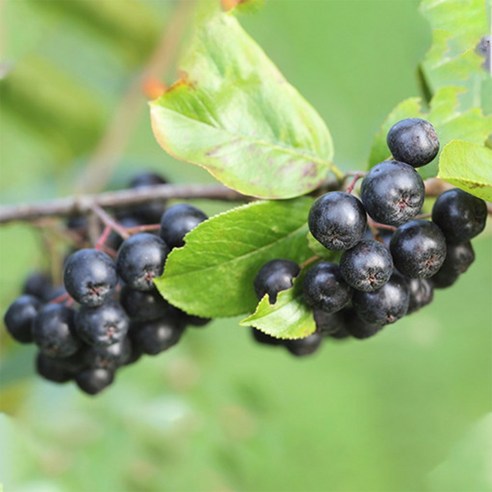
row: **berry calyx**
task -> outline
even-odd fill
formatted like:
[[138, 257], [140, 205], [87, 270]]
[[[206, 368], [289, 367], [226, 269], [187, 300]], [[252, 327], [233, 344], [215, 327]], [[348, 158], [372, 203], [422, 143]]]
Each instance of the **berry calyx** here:
[[164, 264], [169, 250], [164, 241], [158, 236], [148, 233], [140, 233], [132, 236], [124, 241], [119, 250], [116, 262], [117, 273], [128, 286], [133, 289], [143, 291], [148, 291], [154, 288], [153, 279], [162, 275]]

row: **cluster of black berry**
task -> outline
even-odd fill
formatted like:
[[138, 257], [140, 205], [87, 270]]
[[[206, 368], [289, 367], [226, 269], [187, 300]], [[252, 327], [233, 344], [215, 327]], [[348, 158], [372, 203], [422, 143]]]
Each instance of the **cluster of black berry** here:
[[[432, 221], [419, 216], [425, 199], [425, 190], [423, 180], [415, 169], [432, 161], [439, 151], [439, 143], [434, 129], [429, 122], [419, 119], [407, 119], [399, 122], [390, 129], [386, 140], [394, 159], [382, 162], [373, 167], [362, 181], [360, 199], [347, 192], [329, 192], [317, 199], [310, 211], [308, 222], [311, 233], [327, 249], [341, 254], [339, 262], [318, 261], [303, 273], [302, 283], [304, 302], [312, 308], [317, 331], [304, 339], [283, 341], [253, 329], [254, 338], [263, 343], [286, 346], [293, 355], [306, 355], [314, 352], [320, 345], [325, 335], [336, 338], [353, 337], [363, 339], [378, 333], [382, 328], [423, 307], [432, 301], [434, 288], [450, 287], [476, 258], [470, 240], [484, 229], [487, 215], [486, 202], [459, 189], [444, 191], [433, 204]], [[270, 302], [274, 302], [279, 292], [291, 287], [300, 270], [297, 263], [279, 258], [264, 265], [256, 277], [255, 287], [259, 300], [268, 293]]]
[[[171, 248], [183, 246], [183, 236], [208, 217], [201, 211], [191, 205], [177, 204], [164, 209], [161, 203], [148, 203], [118, 217], [119, 224], [127, 227], [126, 231], [135, 232], [124, 240], [108, 227], [94, 247], [83, 247], [70, 254], [65, 260], [63, 272], [63, 286], [54, 288], [48, 276], [38, 273], [30, 276], [24, 285], [23, 294], [10, 305], [4, 319], [6, 327], [14, 339], [22, 343], [35, 343], [37, 347], [36, 368], [39, 375], [53, 382], [61, 383], [74, 380], [81, 390], [89, 394], [97, 394], [113, 382], [117, 369], [137, 361], [142, 354], [155, 355], [178, 343], [187, 326], [204, 326], [209, 320], [188, 315], [165, 301], [156, 290], [153, 280], [162, 274], [165, 261]], [[139, 175], [129, 184], [133, 188], [164, 183], [162, 178], [154, 174]], [[78, 217], [68, 220], [68, 227], [87, 240], [87, 219]], [[159, 223], [148, 228], [151, 232], [138, 232], [158, 219]]]

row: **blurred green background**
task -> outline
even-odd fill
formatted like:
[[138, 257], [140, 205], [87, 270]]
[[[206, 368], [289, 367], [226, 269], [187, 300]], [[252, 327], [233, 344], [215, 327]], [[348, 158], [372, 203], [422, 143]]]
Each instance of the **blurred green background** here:
[[[88, 398], [71, 386], [55, 386], [33, 376], [33, 349], [12, 343], [4, 333], [0, 336], [0, 482], [8, 492], [239, 491], [402, 491], [479, 492], [492, 490], [490, 467], [492, 456], [492, 239], [489, 231], [474, 241], [477, 261], [453, 289], [437, 292], [433, 305], [401, 321], [369, 341], [327, 342], [319, 353], [305, 360], [294, 359], [286, 352], [256, 345], [234, 319], [217, 321], [205, 329], [190, 329], [178, 347], [120, 371], [117, 383], [95, 399]], [[2, 204], [50, 198], [81, 191], [123, 186], [129, 176], [143, 169], [157, 169], [175, 182], [213, 182], [206, 172], [167, 157], [152, 138], [143, 86], [155, 76], [169, 84], [174, 78], [177, 41], [187, 38], [193, 3], [162, 0], [7, 0], [0, 4], [1, 38], [0, 92], [1, 100], [0, 191]], [[325, 118], [334, 138], [337, 163], [345, 169], [363, 169], [373, 136], [387, 113], [403, 98], [420, 94], [416, 68], [430, 44], [430, 29], [418, 12], [417, 0], [272, 0], [256, 13], [240, 20], [292, 82]], [[22, 224], [0, 227], [0, 307], [3, 314], [29, 271], [49, 265], [40, 232]], [[217, 205], [201, 203], [210, 214], [218, 210]]]

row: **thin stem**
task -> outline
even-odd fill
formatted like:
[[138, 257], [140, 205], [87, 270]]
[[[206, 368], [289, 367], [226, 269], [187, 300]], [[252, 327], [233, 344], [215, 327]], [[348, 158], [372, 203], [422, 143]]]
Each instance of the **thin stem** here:
[[320, 258], [321, 257], [315, 255], [309, 258], [299, 265], [301, 270], [313, 263], [319, 260]]
[[143, 225], [131, 227], [126, 228], [126, 231], [131, 235], [143, 232], [154, 231], [156, 231], [160, 229], [160, 224], [149, 224], [147, 225]]
[[95, 245], [95, 249], [103, 249], [108, 238], [112, 231], [112, 227], [110, 225], [106, 225], [103, 231], [103, 232], [97, 241]]
[[367, 174], [363, 172], [357, 172], [353, 174], [353, 178], [352, 180], [347, 187], [346, 190], [347, 193], [351, 194], [357, 182]]
[[127, 239], [130, 235], [123, 226], [122, 226], [117, 222], [103, 209], [97, 204], [93, 204], [91, 208], [95, 215], [97, 215], [101, 221], [105, 224], [106, 228], [110, 228], [111, 229], [120, 235], [123, 239]]

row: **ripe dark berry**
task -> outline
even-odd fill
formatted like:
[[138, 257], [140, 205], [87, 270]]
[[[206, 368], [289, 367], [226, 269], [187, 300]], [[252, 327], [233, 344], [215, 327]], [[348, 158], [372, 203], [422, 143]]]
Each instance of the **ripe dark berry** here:
[[447, 288], [454, 284], [462, 273], [466, 272], [470, 265], [474, 262], [475, 258], [474, 251], [470, 242], [458, 244], [448, 244], [446, 257], [442, 266], [438, 272], [431, 278], [434, 287], [439, 288]]
[[270, 303], [274, 304], [277, 298], [277, 294], [281, 291], [288, 289], [292, 286], [294, 278], [299, 274], [300, 268], [295, 262], [283, 259], [274, 259], [263, 265], [257, 274], [254, 281], [254, 286], [256, 294], [259, 300], [263, 298], [265, 294], [268, 294]]
[[36, 359], [36, 372], [45, 379], [57, 383], [64, 383], [73, 379], [74, 373], [68, 369], [66, 365], [63, 362], [64, 359], [58, 359], [49, 357], [42, 353], [38, 353]]
[[486, 204], [483, 200], [465, 192], [466, 191], [456, 188], [444, 192], [439, 196], [434, 204], [432, 212], [432, 221], [439, 226], [444, 234], [448, 242], [453, 243], [462, 243], [468, 241], [482, 232], [485, 226], [487, 215], [487, 209]]
[[181, 316], [185, 325], [188, 325], [197, 328], [201, 328], [209, 324], [212, 320], [211, 318], [205, 318], [197, 316], [192, 315], [188, 315], [188, 314], [183, 312], [182, 311]]
[[315, 321], [316, 327], [317, 332], [324, 336], [330, 336], [343, 330], [344, 326], [343, 310], [332, 314], [329, 314], [324, 311], [318, 309], [314, 309], [313, 313], [313, 317]]
[[373, 336], [379, 332], [384, 326], [382, 323], [371, 323], [364, 320], [359, 317], [357, 313], [354, 309], [348, 309], [343, 312], [344, 316], [345, 327], [348, 333], [353, 337], [357, 339], [365, 339]]
[[458, 274], [462, 274], [466, 272], [470, 266], [475, 260], [475, 254], [471, 242], [467, 242], [458, 244], [447, 244], [447, 254], [441, 269], [445, 269], [454, 272]]
[[59, 304], [47, 304], [40, 309], [32, 327], [33, 339], [40, 349], [41, 352], [50, 357], [59, 358], [68, 357], [76, 353], [81, 346], [80, 340], [76, 337], [74, 327], [74, 310]]
[[387, 135], [387, 144], [393, 156], [396, 160], [404, 162], [416, 168], [430, 163], [436, 156], [439, 150], [439, 140], [432, 124], [425, 120], [417, 118], [409, 118], [400, 121], [391, 127]]
[[193, 229], [208, 218], [202, 211], [197, 208], [187, 204], [176, 204], [167, 209], [162, 216], [160, 234], [163, 239], [170, 248], [180, 247], [184, 245], [184, 236]]
[[423, 279], [415, 279], [408, 279], [407, 283], [409, 290], [409, 307], [407, 313], [408, 315], [431, 303], [433, 299], [433, 285], [431, 280]]
[[284, 340], [274, 337], [255, 328], [251, 326], [251, 334], [256, 342], [266, 345], [277, 346], [284, 344]]
[[309, 228], [313, 236], [322, 244], [327, 248], [333, 250], [346, 250], [354, 246], [360, 241], [364, 234], [366, 229], [366, 213], [362, 204], [356, 197], [344, 192], [330, 192], [318, 198], [311, 208], [308, 220]]
[[84, 359], [87, 367], [92, 368], [100, 367], [115, 370], [119, 367], [128, 363], [132, 357], [132, 346], [128, 337], [124, 337], [122, 340], [107, 346], [88, 347], [84, 354]]
[[372, 168], [362, 182], [361, 191], [361, 199], [368, 214], [376, 221], [383, 224], [398, 226], [413, 218], [420, 212], [425, 196], [424, 181], [412, 166], [398, 161], [383, 161]]
[[90, 306], [99, 306], [111, 297], [117, 282], [116, 266], [110, 256], [103, 252], [95, 249], [81, 249], [68, 257], [65, 264], [64, 273], [64, 282], [67, 292], [78, 302], [83, 305]]
[[319, 332], [315, 332], [310, 335], [302, 339], [288, 340], [285, 343], [286, 348], [292, 355], [297, 356], [305, 356], [310, 355], [317, 351], [321, 345], [323, 337]]
[[461, 274], [455, 272], [451, 270], [441, 268], [430, 280], [434, 288], [441, 289], [447, 288], [453, 285], [457, 281]]
[[154, 288], [153, 280], [161, 275], [163, 271], [166, 258], [169, 251], [168, 247], [160, 237], [147, 233], [140, 233], [132, 236], [124, 241], [119, 250], [116, 265], [118, 274], [128, 286], [135, 290], [148, 291]]
[[103, 368], [93, 368], [84, 370], [76, 375], [75, 380], [79, 388], [85, 393], [89, 395], [95, 395], [99, 393], [111, 384], [114, 380], [114, 372], [111, 370]]
[[121, 341], [125, 336], [128, 330], [129, 324], [129, 319], [119, 304], [113, 301], [109, 301], [101, 306], [93, 307], [82, 306], [78, 312], [75, 321], [77, 333], [83, 341], [92, 346], [107, 346]]
[[178, 343], [184, 331], [184, 326], [179, 317], [169, 315], [158, 320], [145, 322], [132, 325], [132, 329], [131, 336], [133, 341], [142, 352], [149, 355], [156, 355], [168, 349]]
[[376, 290], [383, 286], [390, 279], [393, 269], [393, 263], [391, 255], [386, 247], [382, 244], [374, 240], [363, 240], [349, 250], [343, 253], [340, 262], [340, 271], [345, 281], [353, 288], [362, 291], [368, 292]]
[[33, 272], [28, 276], [23, 285], [22, 291], [24, 295], [25, 294], [33, 296], [38, 298], [39, 300], [47, 302], [49, 293], [53, 287], [52, 281], [51, 277], [47, 274], [43, 272]]
[[397, 274], [393, 274], [389, 281], [379, 290], [372, 292], [365, 292], [355, 291], [353, 298], [353, 305], [358, 316], [367, 323], [381, 325], [393, 323], [404, 316], [407, 313], [409, 304], [409, 295], [407, 282], [403, 277]]
[[444, 236], [439, 228], [433, 222], [422, 220], [413, 220], [401, 226], [394, 232], [390, 245], [390, 249], [393, 259], [395, 267], [403, 274], [411, 278], [429, 278], [435, 274], [441, 267], [444, 261], [446, 254], [446, 244]]
[[347, 305], [351, 298], [352, 294], [352, 290], [348, 284], [346, 284], [340, 272], [338, 265], [328, 262], [320, 262], [311, 268], [307, 273], [304, 279], [303, 286], [304, 297], [307, 304], [315, 308], [320, 309], [328, 313], [334, 313]]
[[147, 292], [137, 291], [126, 286], [121, 290], [120, 297], [120, 303], [123, 308], [132, 321], [148, 321], [160, 318], [168, 314], [173, 308], [155, 289]]
[[[141, 219], [146, 224], [158, 224], [164, 211], [164, 201], [152, 201], [132, 208], [132, 213]], [[160, 175], [152, 172], [143, 172], [133, 177], [129, 184], [129, 188], [140, 190], [144, 190], [149, 187], [168, 183], [166, 179]]]
[[68, 357], [62, 358], [56, 358], [50, 357], [40, 352], [37, 354], [36, 361], [36, 369], [39, 375], [50, 381], [58, 383], [64, 383], [74, 378], [76, 374], [85, 368], [84, 356], [83, 355], [84, 350], [83, 349]]
[[7, 330], [14, 339], [21, 343], [29, 343], [33, 342], [32, 327], [33, 322], [36, 317], [41, 305], [40, 301], [36, 297], [29, 295], [23, 295], [14, 300], [14, 301], [9, 307], [4, 317], [4, 322]]

